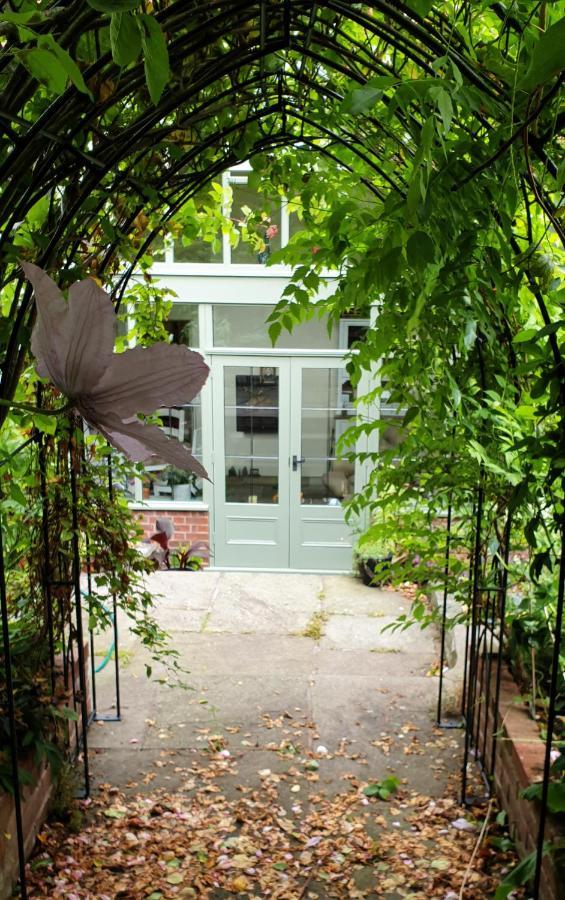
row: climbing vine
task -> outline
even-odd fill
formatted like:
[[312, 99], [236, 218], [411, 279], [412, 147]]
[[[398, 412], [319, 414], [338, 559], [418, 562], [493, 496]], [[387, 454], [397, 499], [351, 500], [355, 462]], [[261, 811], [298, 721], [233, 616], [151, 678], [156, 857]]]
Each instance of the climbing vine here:
[[[486, 499], [480, 558], [501, 552], [507, 515], [512, 514], [512, 546], [525, 551], [533, 581], [544, 579], [550, 596], [556, 596], [565, 530], [565, 381], [563, 367], [563, 188], [565, 181], [562, 96], [565, 4], [561, 2], [377, 2], [361, 4], [292, 2], [198, 4], [189, 0], [74, 0], [64, 3], [11, 0], [0, 8], [0, 179], [1, 401], [27, 403], [37, 390], [27, 357], [35, 311], [17, 262], [27, 258], [54, 272], [63, 287], [88, 273], [109, 285], [119, 306], [134, 270], [146, 274], [148, 282], [125, 302], [149, 342], [148, 321], [161, 327], [167, 300], [152, 291], [149, 272], [154, 255], [168, 240], [217, 242], [224, 229], [233, 243], [245, 238], [265, 254], [269, 224], [257, 210], [238, 223], [221, 215], [222, 188], [206, 186], [231, 165], [251, 158], [255, 185], [267, 195], [284, 196], [304, 226], [284, 250], [266, 256], [294, 267], [294, 275], [269, 324], [273, 340], [300, 320], [325, 312], [335, 325], [344, 312], [377, 313], [365, 339], [355, 347], [348, 364], [354, 383], [364, 370], [374, 373], [374, 392], [400, 413], [393, 424], [404, 438], [395, 451], [368, 453], [374, 469], [366, 489], [351, 504], [351, 514], [370, 511], [370, 536], [405, 545], [396, 563], [397, 577], [433, 581], [442, 575], [442, 516], [449, 506], [455, 511], [454, 541], [463, 561], [450, 571], [454, 589], [464, 591], [465, 552], [472, 543], [473, 510], [479, 486]], [[392, 424], [383, 418], [363, 421], [344, 439], [351, 449], [360, 434], [371, 438]], [[3, 436], [29, 423], [2, 404]], [[337, 288], [326, 300], [317, 299], [326, 269], [338, 270]], [[4, 503], [21, 503], [17, 487], [24, 475], [16, 461]], [[54, 422], [38, 414], [30, 425], [49, 435]]]

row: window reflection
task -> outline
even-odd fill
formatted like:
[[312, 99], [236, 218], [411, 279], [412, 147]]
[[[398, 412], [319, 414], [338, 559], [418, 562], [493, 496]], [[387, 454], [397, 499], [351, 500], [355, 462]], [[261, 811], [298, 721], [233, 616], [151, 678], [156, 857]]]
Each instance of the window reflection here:
[[228, 366], [224, 371], [225, 405], [224, 409], [226, 502], [249, 503], [278, 503], [279, 401], [279, 370], [274, 367], [262, 367]]
[[168, 320], [165, 324], [167, 330], [172, 337], [172, 343], [179, 344], [183, 344], [190, 347], [199, 347], [199, 341], [198, 304], [182, 303], [174, 302]]
[[280, 249], [281, 217], [281, 202], [267, 198], [248, 185], [248, 175], [237, 174], [230, 177], [233, 199], [230, 213], [232, 220], [245, 227], [250, 240], [240, 240], [236, 247], [231, 247], [231, 262], [235, 264], [265, 264], [272, 252]]
[[[145, 477], [143, 481], [143, 499], [164, 500], [173, 500], [183, 502], [202, 500], [203, 480], [192, 473], [177, 468], [157, 459], [145, 466]], [[157, 414], [162, 423], [161, 427], [169, 438], [181, 441], [198, 460], [202, 461], [202, 439], [201, 409], [199, 399], [195, 398], [194, 403], [179, 407], [168, 407], [157, 410]]]
[[386, 427], [379, 431], [379, 451], [384, 452], [388, 451], [393, 452], [397, 450], [405, 438], [405, 432], [402, 426], [402, 418], [397, 416], [389, 415], [381, 415], [381, 421], [386, 422]]
[[352, 496], [354, 488], [354, 463], [339, 458], [339, 442], [346, 429], [355, 422], [355, 391], [350, 382], [345, 369], [314, 368], [303, 370], [302, 386], [301, 441], [301, 455], [304, 459], [301, 468], [301, 503], [338, 506]]

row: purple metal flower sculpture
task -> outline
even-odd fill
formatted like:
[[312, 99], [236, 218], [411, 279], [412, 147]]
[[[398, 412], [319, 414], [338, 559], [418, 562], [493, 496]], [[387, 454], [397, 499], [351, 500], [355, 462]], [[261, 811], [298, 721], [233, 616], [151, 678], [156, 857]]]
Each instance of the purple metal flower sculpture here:
[[54, 282], [42, 269], [30, 263], [22, 262], [23, 271], [34, 287], [37, 315], [31, 346], [39, 375], [50, 380], [87, 422], [119, 450], [134, 461], [144, 461], [155, 457], [203, 477], [208, 477], [203, 467], [180, 442], [168, 438], [158, 426], [143, 424], [136, 414], [152, 414], [159, 408], [187, 403], [200, 391], [210, 371], [201, 355], [184, 346], [159, 343], [147, 348], [135, 348], [116, 355], [113, 350], [117, 318], [110, 298], [90, 277], [69, 287], [68, 303]]

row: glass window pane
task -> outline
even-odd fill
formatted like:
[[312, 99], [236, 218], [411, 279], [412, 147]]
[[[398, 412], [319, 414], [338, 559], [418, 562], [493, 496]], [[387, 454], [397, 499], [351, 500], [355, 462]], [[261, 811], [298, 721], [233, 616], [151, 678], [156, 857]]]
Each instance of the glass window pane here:
[[301, 467], [301, 503], [336, 506], [341, 505], [341, 501], [350, 497], [353, 493], [354, 475], [354, 463], [342, 460], [306, 460]]
[[279, 372], [277, 367], [227, 366], [224, 371], [224, 419], [226, 466], [226, 502], [251, 503], [278, 503], [278, 475]]
[[226, 501], [234, 503], [267, 504], [278, 504], [278, 459], [264, 459], [253, 457], [243, 458], [226, 456]]
[[351, 384], [346, 369], [313, 368], [303, 370], [302, 392], [302, 407], [314, 409], [320, 408], [327, 409], [352, 410], [355, 398], [355, 390]]
[[[233, 305], [218, 305], [213, 308], [213, 323], [214, 345], [218, 347], [240, 347], [273, 348], [269, 337], [267, 319], [274, 307], [267, 305]], [[316, 318], [295, 326], [292, 333], [282, 332], [276, 343], [276, 349], [334, 349], [338, 348], [339, 334], [336, 328], [329, 337], [325, 320]]]
[[271, 253], [280, 249], [281, 201], [270, 200], [249, 187], [247, 183], [247, 177], [238, 173], [235, 177], [237, 182], [230, 180], [233, 196], [230, 215], [237, 224], [247, 222], [248, 229], [251, 233], [253, 238], [251, 242], [240, 240], [237, 247], [231, 247], [231, 262], [235, 264], [253, 263], [258, 264], [265, 264]]
[[212, 243], [202, 240], [197, 239], [186, 245], [183, 244], [182, 239], [175, 240], [173, 247], [174, 259], [175, 262], [208, 263], [222, 264], [223, 260], [223, 249], [221, 236], [218, 232], [217, 240]]
[[178, 303], [174, 302], [166, 326], [167, 331], [172, 335], [172, 342], [178, 344], [184, 344], [191, 347], [199, 347], [199, 341], [198, 304]]
[[301, 454], [304, 460], [301, 466], [301, 503], [340, 505], [341, 501], [352, 496], [354, 486], [354, 463], [337, 458], [339, 439], [356, 418], [353, 406], [354, 391], [349, 381], [346, 369], [321, 368], [303, 369], [302, 378]]
[[[143, 481], [143, 498], [156, 500], [193, 501], [202, 499], [202, 479], [193, 474], [169, 465], [163, 461], [153, 459], [145, 468], [146, 475]], [[186, 406], [157, 409], [157, 414], [161, 420], [163, 430], [168, 437], [180, 441], [188, 447], [196, 458], [201, 460], [202, 450], [202, 429], [200, 404], [196, 402]]]
[[354, 344], [363, 340], [368, 330], [368, 326], [354, 321], [350, 322], [346, 322], [346, 331], [347, 335], [346, 344], [346, 349], [351, 349]]
[[335, 410], [304, 410], [302, 414], [302, 456], [309, 458], [328, 458], [335, 456], [334, 424]]

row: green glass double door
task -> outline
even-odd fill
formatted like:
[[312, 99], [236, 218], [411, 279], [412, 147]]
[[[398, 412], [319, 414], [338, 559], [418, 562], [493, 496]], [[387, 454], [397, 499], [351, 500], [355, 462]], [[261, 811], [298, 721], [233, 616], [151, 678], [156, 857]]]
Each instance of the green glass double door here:
[[350, 571], [352, 564], [352, 535], [344, 520], [343, 503], [354, 491], [355, 470], [352, 462], [338, 458], [337, 442], [354, 419], [354, 395], [341, 358], [264, 356], [218, 356], [213, 361], [213, 399], [214, 514], [213, 523], [214, 565], [221, 568], [286, 569], [318, 571]]

